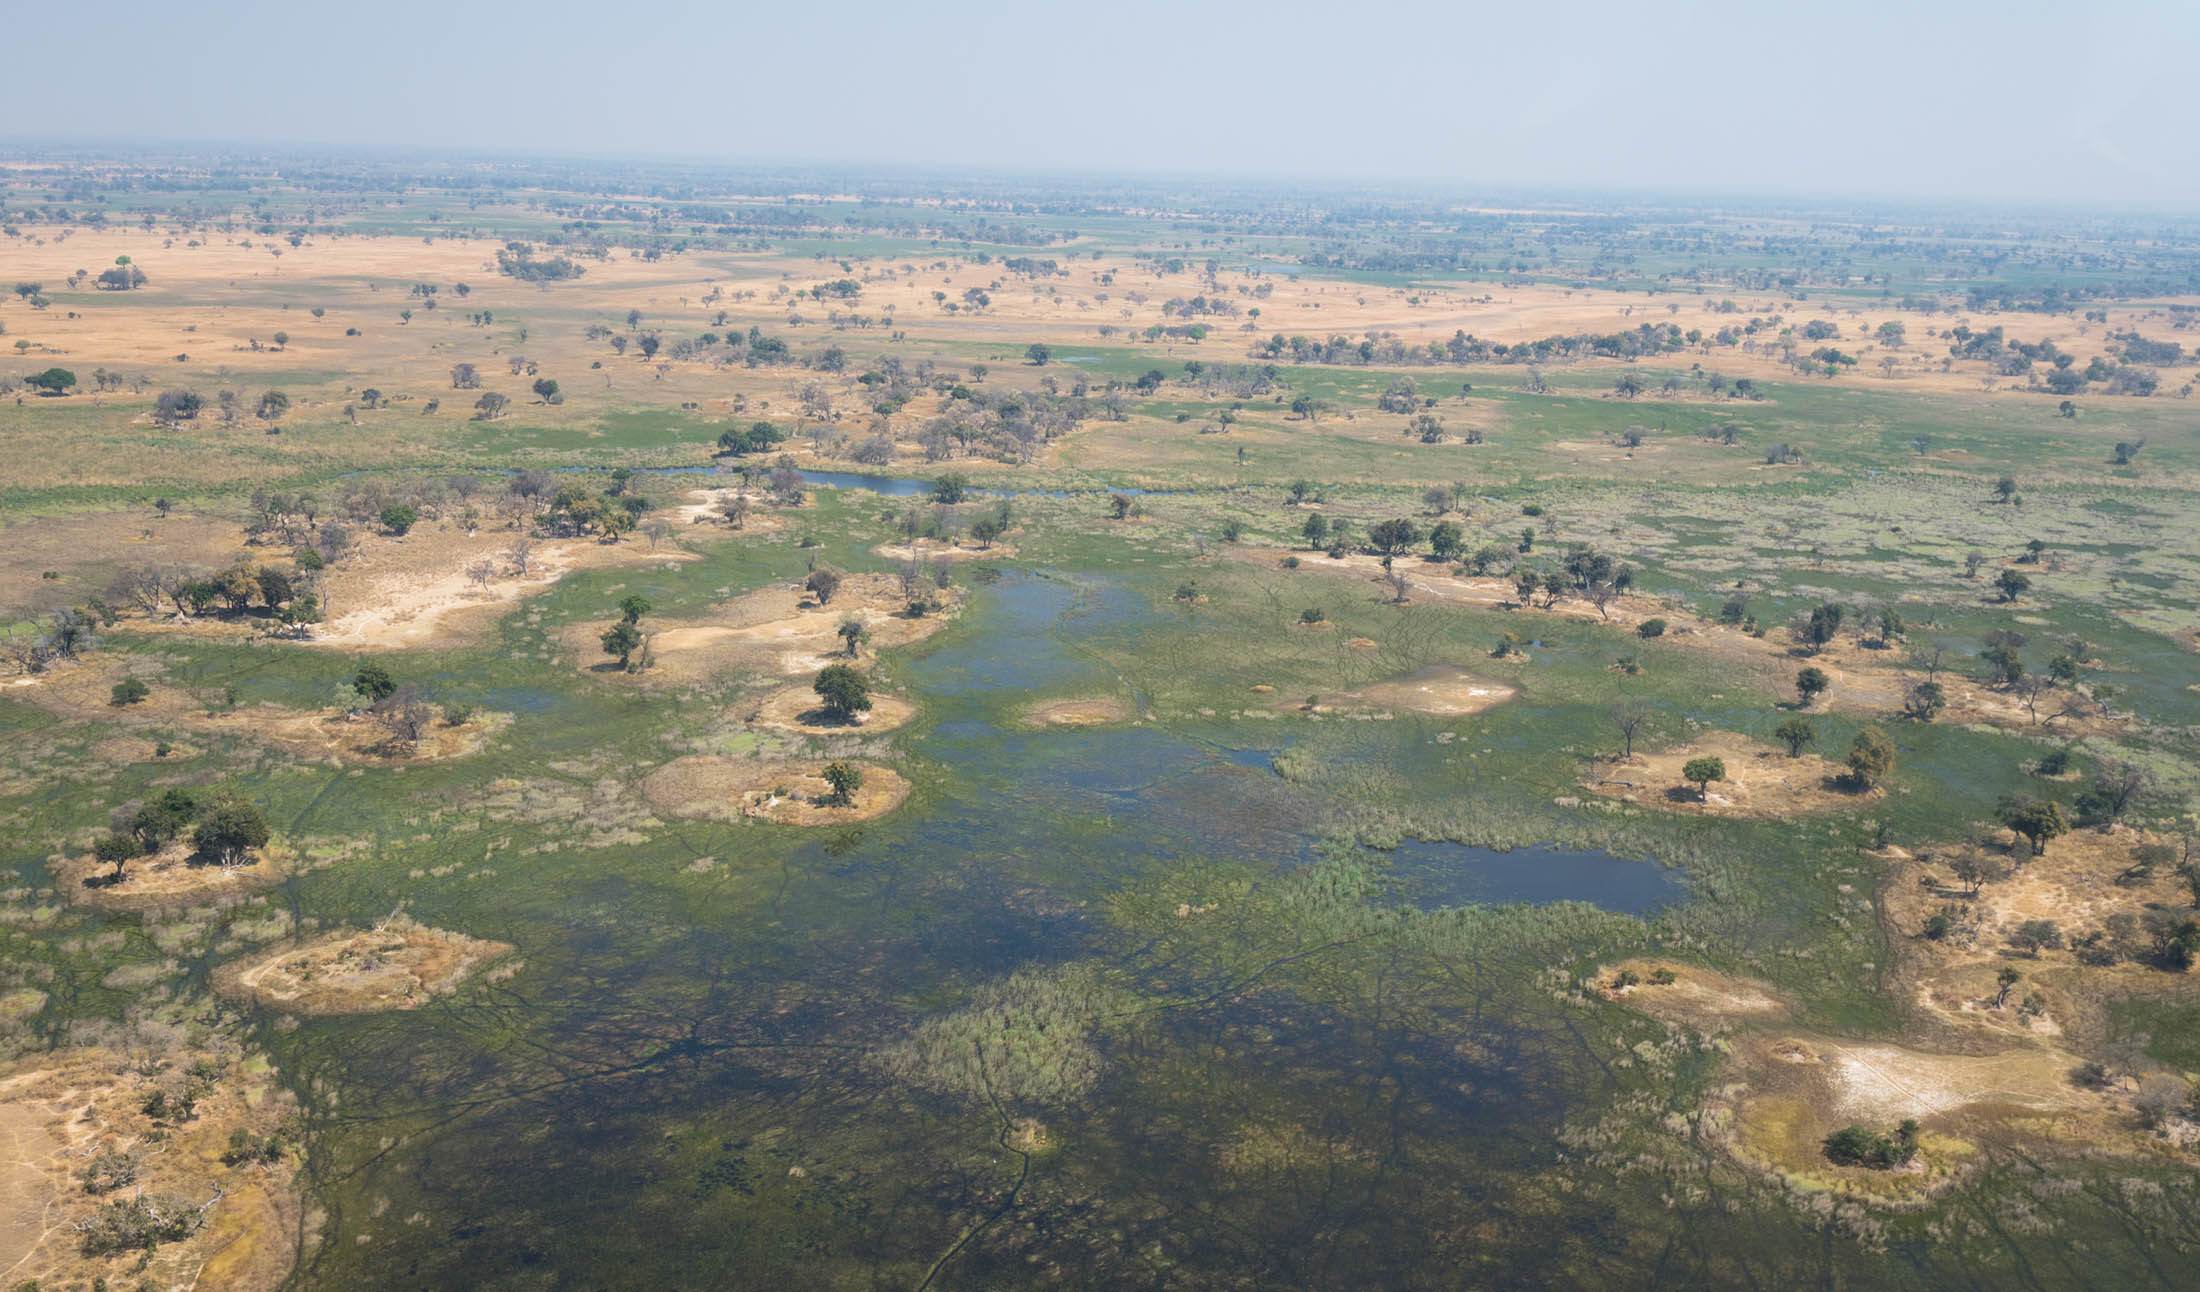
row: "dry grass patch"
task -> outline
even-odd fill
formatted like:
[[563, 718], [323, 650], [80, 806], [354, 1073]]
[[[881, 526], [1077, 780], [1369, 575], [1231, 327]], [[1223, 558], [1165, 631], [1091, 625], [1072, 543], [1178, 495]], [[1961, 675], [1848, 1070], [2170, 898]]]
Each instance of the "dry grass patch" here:
[[[219, 569], [251, 556], [244, 544], [241, 528], [234, 519], [178, 511], [164, 518], [149, 508], [34, 516], [0, 527], [0, 614], [12, 616], [63, 604], [81, 604], [86, 593], [104, 586], [108, 570], [136, 564]], [[48, 571], [60, 576], [56, 581], [43, 579]]]
[[[2090, 936], [2115, 945], [2109, 922], [2120, 914], [2136, 922], [2148, 909], [2176, 910], [2190, 904], [2191, 891], [2170, 865], [2156, 866], [2150, 874], [2132, 874], [2138, 847], [2173, 843], [2164, 837], [2119, 826], [2107, 831], [2080, 830], [2054, 840], [2045, 855], [2026, 859], [2027, 846], [2010, 835], [1986, 844], [1981, 853], [2006, 873], [1973, 892], [1952, 874], [1953, 853], [1929, 854], [1927, 861], [1899, 857], [1881, 897], [1882, 916], [1920, 1010], [1947, 1025], [1975, 1033], [2053, 1037], [2073, 1028], [2085, 1036], [2098, 1033], [2094, 1015], [2103, 997], [2165, 988], [2190, 992], [2192, 980], [2125, 957], [2105, 964], [2081, 962], [2073, 944]], [[2053, 920], [2063, 945], [2023, 952], [2010, 939], [2021, 925]], [[1924, 937], [1926, 922], [1944, 911], [1956, 913], [1956, 923], [1940, 938]], [[1999, 986], [2002, 969], [2015, 968], [2025, 978], [2005, 996]]]
[[655, 809], [669, 816], [727, 821], [751, 819], [786, 825], [831, 825], [873, 819], [895, 809], [909, 796], [910, 783], [895, 770], [871, 762], [851, 762], [862, 773], [863, 783], [846, 805], [832, 801], [832, 789], [822, 775], [825, 761], [755, 760], [703, 755], [678, 759], [659, 768], [642, 782], [642, 792]]
[[99, 861], [89, 853], [63, 858], [56, 866], [64, 894], [75, 903], [121, 911], [200, 902], [246, 893], [276, 883], [296, 872], [296, 855], [277, 841], [250, 854], [248, 864], [225, 866], [201, 861], [187, 842], [178, 842], [153, 855], [128, 861], [121, 882], [113, 882], [113, 865]]
[[[96, 1048], [53, 1051], [0, 1068], [0, 1278], [9, 1286], [83, 1287], [100, 1278], [117, 1287], [273, 1289], [287, 1277], [303, 1236], [304, 1212], [292, 1153], [281, 1149], [258, 1161], [222, 1162], [234, 1131], [276, 1137], [292, 1108], [264, 1061], [235, 1055], [172, 1052], [148, 1072], [143, 1060]], [[88, 1257], [78, 1225], [108, 1207], [137, 1197], [167, 1210], [204, 1209], [203, 1221], [189, 1236], [162, 1242], [147, 1256], [143, 1247]], [[183, 1089], [194, 1066], [199, 1074], [190, 1116], [154, 1118], [145, 1108], [154, 1091]], [[109, 1162], [133, 1158], [130, 1183], [91, 1194], [84, 1185], [85, 1173], [94, 1160]]]
[[[474, 713], [458, 725], [434, 717], [415, 743], [397, 741], [388, 727], [367, 713], [336, 709], [302, 711], [265, 703], [248, 707], [212, 708], [192, 691], [166, 683], [153, 660], [96, 654], [77, 663], [55, 666], [42, 674], [10, 680], [6, 693], [68, 718], [126, 726], [142, 733], [111, 737], [101, 745], [120, 761], [159, 761], [158, 744], [178, 732], [237, 736], [304, 757], [351, 764], [396, 765], [442, 761], [471, 754], [511, 721], [509, 713]], [[111, 703], [112, 686], [128, 675], [147, 680], [151, 692], [139, 703], [118, 707]], [[187, 758], [192, 751], [176, 741], [167, 758]]]
[[[1735, 732], [1712, 732], [1690, 743], [1665, 750], [1600, 761], [1581, 782], [1590, 792], [1628, 802], [1678, 807], [1717, 815], [1782, 817], [1850, 808], [1873, 799], [1879, 792], [1854, 793], [1834, 786], [1841, 769], [1814, 755], [1792, 757]], [[1683, 779], [1682, 770], [1691, 759], [1714, 756], [1724, 762], [1726, 779], [1710, 782], [1707, 796], [1700, 796], [1696, 785]]]
[[396, 919], [376, 928], [357, 932], [336, 931], [304, 943], [225, 964], [215, 971], [213, 983], [219, 993], [292, 1014], [315, 1015], [351, 1014], [415, 1008], [450, 991], [473, 970], [514, 950], [509, 944], [477, 939]]

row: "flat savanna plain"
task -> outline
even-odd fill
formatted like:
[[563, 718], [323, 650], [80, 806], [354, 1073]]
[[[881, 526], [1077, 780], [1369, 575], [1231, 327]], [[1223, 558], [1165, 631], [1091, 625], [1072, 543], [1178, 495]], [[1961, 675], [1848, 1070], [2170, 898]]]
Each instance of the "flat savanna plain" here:
[[[1707, 1283], [1822, 1273], [1793, 1239], [1823, 1233], [1842, 1278], [1880, 1279], [1890, 1247], [1927, 1242], [1988, 1283], [2075, 1236], [2134, 1271], [2186, 1240], [2200, 1052], [2194, 754], [2200, 753], [2200, 438], [2189, 398], [2195, 295], [2128, 289], [2052, 310], [1970, 302], [1926, 252], [1897, 289], [1730, 264], [1704, 275], [1356, 271], [1246, 223], [1109, 210], [996, 224], [1030, 241], [864, 227], [870, 207], [798, 236], [714, 236], [570, 215], [651, 208], [644, 196], [312, 201], [277, 190], [258, 213], [21, 222], [1, 245], [0, 359], [16, 378], [68, 369], [69, 394], [15, 387], [0, 408], [0, 607], [12, 651], [0, 688], [0, 817], [12, 835], [0, 981], [14, 1191], [0, 1278], [124, 1278], [139, 1251], [163, 1280], [353, 1287], [407, 1267], [504, 1287], [545, 1258], [597, 1270], [725, 1260], [836, 1285], [1321, 1281], [1276, 1254], [1309, 1240], [1327, 1261], [1400, 1223], [1373, 1281], [1403, 1286], [1501, 1257], [1545, 1282], [1621, 1285], [1661, 1249]], [[1419, 899], [1408, 858], [1425, 847], [1560, 845], [1672, 868], [1681, 900], [1638, 918], [1571, 904], [1453, 908]], [[187, 828], [117, 862], [100, 848], [170, 791], [251, 804], [268, 828], [235, 855]], [[2099, 377], [2065, 401], [1997, 347], [1950, 350], [1998, 326], [2038, 371], [2130, 368], [2135, 336], [2182, 346], [2142, 397]], [[587, 240], [579, 277], [533, 282], [499, 271], [508, 240], [558, 255]], [[585, 1253], [566, 1207], [617, 1182], [632, 1211]], [[1654, 347], [1561, 347], [1531, 364], [1487, 347], [1655, 333]], [[791, 469], [913, 478], [905, 494], [804, 484]], [[1364, 1188], [1370, 1210], [1305, 1200], [1315, 1178]], [[1587, 1243], [1563, 1220], [1576, 1205], [1624, 1218]], [[852, 673], [866, 704], [835, 709], [822, 673]], [[1465, 1222], [1449, 1204], [1471, 1180], [1496, 1220]], [[1523, 1131], [1499, 1149], [1463, 1131], [1487, 1117]], [[241, 595], [182, 591], [244, 571]]]

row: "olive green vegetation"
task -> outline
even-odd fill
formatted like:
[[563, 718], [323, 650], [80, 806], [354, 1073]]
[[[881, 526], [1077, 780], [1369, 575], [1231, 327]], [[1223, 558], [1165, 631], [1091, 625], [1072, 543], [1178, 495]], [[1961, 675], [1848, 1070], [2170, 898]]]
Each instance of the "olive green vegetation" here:
[[[1014, 556], [958, 565], [966, 606], [937, 636], [867, 658], [872, 684], [919, 709], [897, 732], [772, 737], [740, 719], [781, 677], [597, 673], [596, 635], [617, 621], [704, 622], [725, 598], [828, 568], [870, 572], [907, 502], [822, 488], [777, 531], [680, 537], [698, 559], [576, 573], [519, 605], [482, 640], [372, 660], [437, 701], [511, 716], [480, 751], [451, 761], [346, 767], [277, 750], [243, 727], [175, 729], [170, 756], [121, 762], [107, 738], [140, 731], [134, 702], [67, 720], [0, 690], [0, 822], [9, 834], [0, 987], [42, 994], [5, 1041], [18, 1052], [168, 1027], [248, 1029], [304, 1103], [307, 1182], [327, 1218], [298, 1286], [622, 1286], [1642, 1286], [1645, 1274], [1691, 1286], [2160, 1285], [2191, 1225], [2188, 1174], [2167, 1163], [2099, 1166], [1986, 1145], [1981, 1169], [1928, 1208], [1888, 1213], [1792, 1194], [1710, 1148], [1688, 1118], [1724, 1079], [1722, 1042], [1636, 1016], [1583, 989], [1594, 965], [1652, 955], [1763, 979], [1795, 1003], [1800, 1026], [1886, 1038], [1904, 1023], [1874, 845], [1937, 846], [2014, 794], [2068, 795], [2033, 772], [2057, 734], [1879, 718], [1896, 752], [1883, 797], [1795, 821], [1725, 817], [1585, 795], [1583, 773], [1622, 746], [1614, 706], [1643, 705], [1642, 749], [1725, 729], [1776, 742], [1794, 671], [1742, 672], [1671, 631], [1393, 595], [1308, 549], [1287, 486], [1306, 478], [1357, 536], [1396, 516], [1429, 527], [1428, 485], [1455, 484], [1466, 553], [1532, 533], [1539, 569], [1588, 543], [1629, 563], [1641, 599], [1713, 616], [1737, 589], [1767, 626], [1824, 602], [1900, 604], [1913, 663], [1936, 641], [1968, 672], [1987, 633], [2021, 626], [2033, 670], [2081, 637], [2087, 678], [2147, 721], [2089, 747], [2154, 769], [2142, 822], [2163, 824], [2190, 798], [2200, 706], [2191, 656], [2165, 636], [2200, 610], [2200, 523], [2182, 487], [2195, 438], [2168, 400], [2126, 402], [2073, 428], [2037, 408], [1806, 381], [1769, 383], [1764, 403], [1607, 399], [1604, 369], [1584, 367], [1529, 395], [1517, 369], [1414, 371], [1447, 415], [1490, 419], [1486, 445], [1411, 443], [1368, 407], [1396, 373], [1286, 367], [1282, 402], [1252, 407], [1229, 434], [1198, 434], [1222, 405], [1167, 384], [1127, 422], [1087, 424], [1043, 468], [952, 462], [976, 487], [1067, 491], [1012, 500]], [[209, 1003], [213, 967], [308, 929], [367, 925], [400, 907], [421, 923], [514, 944], [517, 965], [412, 1012], [298, 1020]], [[299, 873], [247, 899], [110, 912], [70, 901], [52, 859], [91, 850], [115, 807], [181, 785], [231, 790], [258, 804]], [[399, 484], [423, 470], [701, 463], [719, 422], [640, 406], [578, 423], [524, 414], [431, 437], [393, 427], [363, 463], [335, 423], [291, 427], [282, 452], [227, 446], [253, 482], [327, 485], [359, 465]], [[638, 782], [672, 758], [692, 753], [892, 764], [916, 786], [908, 804], [875, 822], [812, 830], [659, 818]], [[1595, 890], [1552, 905], [1436, 906], [1389, 855], [1406, 839], [1510, 849], [1552, 843], [1672, 868], [1686, 900], [1640, 918], [1599, 908]], [[122, 622], [95, 650], [208, 707], [314, 709], [349, 690], [362, 661], [282, 641], [223, 644]], [[1472, 717], [1354, 712], [1344, 693], [1443, 663], [1513, 686], [1514, 697]], [[2143, 1044], [2159, 1063], [2200, 1069], [2200, 1016], [2167, 976], [2072, 1045]], [[1128, 379], [1190, 352], [1060, 344], [1053, 367]], [[1032, 730], [1033, 704], [1112, 697], [1136, 718], [1094, 729]], [[1995, 567], [2037, 537], [2055, 554], [2021, 604], [1995, 600]], [[838, 255], [939, 256], [920, 239], [836, 231], [807, 245]], [[9, 494], [15, 513], [133, 500], [142, 487]], [[1868, 723], [1841, 709], [1811, 715], [1815, 752], [1838, 760]], [[111, 407], [7, 431], [128, 439]], [[2106, 439], [2150, 439], [2136, 479], [2106, 465]], [[1354, 421], [1291, 417], [1295, 393], [1352, 407]], [[1638, 424], [1662, 459], [1596, 451]], [[1095, 219], [1093, 237], [1135, 247], [1150, 225]], [[1748, 469], [1775, 441], [1808, 458], [1779, 474]], [[1003, 350], [949, 336], [925, 345], [967, 363]], [[1106, 486], [1183, 487], [1114, 511]], [[419, 214], [379, 210], [356, 226], [416, 232]], [[1926, 463], [1908, 441], [1920, 432], [1967, 456]], [[1415, 554], [1397, 560], [1409, 583], [1447, 570]], [[1239, 341], [1217, 334], [1196, 354], [1235, 363]], [[2004, 472], [2024, 476], [2021, 504], [1991, 497]], [[1701, 434], [1721, 420], [1745, 425], [1736, 447]], [[684, 478], [640, 478], [660, 505]], [[560, 653], [585, 624], [588, 658]]]

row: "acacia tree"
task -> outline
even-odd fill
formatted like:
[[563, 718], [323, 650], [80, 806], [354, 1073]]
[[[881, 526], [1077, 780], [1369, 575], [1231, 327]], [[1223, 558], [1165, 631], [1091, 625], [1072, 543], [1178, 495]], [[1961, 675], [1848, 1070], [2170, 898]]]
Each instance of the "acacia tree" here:
[[1700, 801], [1708, 805], [1708, 784], [1715, 781], [1725, 781], [1726, 769], [1722, 758], [1705, 754], [1691, 759], [1683, 765], [1682, 773], [1685, 780], [1698, 785]]
[[2001, 823], [2014, 833], [2026, 839], [2034, 856], [2043, 855], [2047, 842], [2068, 832], [2069, 826], [2060, 804], [2052, 800], [2043, 800], [2019, 792], [2003, 798], [1997, 806], [1996, 814]]
[[1774, 728], [1772, 736], [1786, 746], [1790, 757], [1800, 757], [1804, 748], [1815, 741], [1817, 732], [1814, 725], [1807, 719], [1798, 716], [1786, 719]]

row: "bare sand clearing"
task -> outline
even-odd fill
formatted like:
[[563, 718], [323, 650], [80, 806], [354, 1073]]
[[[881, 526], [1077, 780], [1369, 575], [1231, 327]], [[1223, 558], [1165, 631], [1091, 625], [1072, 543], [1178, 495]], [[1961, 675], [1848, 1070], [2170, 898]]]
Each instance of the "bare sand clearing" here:
[[[324, 600], [331, 617], [313, 629], [310, 644], [336, 649], [420, 647], [444, 643], [479, 630], [526, 595], [547, 588], [573, 570], [694, 559], [694, 554], [631, 540], [610, 545], [592, 538], [533, 540], [529, 546], [526, 573], [520, 573], [511, 554], [519, 535], [511, 531], [483, 531], [471, 536], [453, 525], [434, 530], [417, 529], [404, 538], [373, 541], [329, 570]], [[476, 580], [468, 570], [485, 562], [495, 571], [485, 582]]]
[[1074, 727], [1101, 726], [1130, 721], [1137, 716], [1129, 705], [1118, 697], [1054, 701], [1033, 706], [1024, 712], [1023, 721], [1036, 726]]
[[1380, 681], [1325, 699], [1329, 707], [1401, 709], [1441, 716], [1463, 716], [1478, 713], [1508, 700], [1517, 693], [1514, 686], [1484, 678], [1455, 665], [1437, 663], [1397, 678]]
[[641, 784], [645, 796], [656, 809], [671, 816], [729, 821], [752, 819], [787, 825], [832, 825], [872, 819], [897, 808], [911, 792], [908, 781], [892, 769], [871, 762], [851, 762], [862, 773], [863, 783], [848, 804], [830, 802], [831, 788], [821, 775], [826, 761], [753, 760], [704, 755], [678, 759], [657, 769]]
[[293, 1014], [318, 1015], [350, 1014], [415, 1008], [448, 991], [475, 969], [512, 951], [512, 946], [425, 927], [400, 919], [367, 931], [330, 933], [301, 944], [222, 965], [214, 974], [214, 987], [220, 993]]
[[898, 562], [923, 562], [932, 561], [949, 562], [973, 560], [1013, 559], [1018, 551], [1013, 545], [998, 540], [989, 545], [960, 541], [950, 543], [919, 540], [912, 543], [882, 543], [870, 549], [875, 556]]
[[809, 685], [797, 685], [783, 688], [766, 697], [747, 718], [748, 724], [778, 731], [810, 735], [881, 733], [898, 728], [916, 715], [916, 707], [901, 697], [872, 692], [872, 708], [845, 722], [827, 713], [814, 690]]
[[[791, 677], [812, 674], [831, 663], [853, 663], [863, 668], [875, 650], [921, 640], [944, 628], [960, 601], [952, 590], [944, 594], [950, 603], [938, 613], [912, 619], [898, 580], [885, 574], [848, 575], [828, 603], [821, 604], [797, 584], [778, 585], [746, 593], [712, 608], [709, 623], [672, 623], [647, 634], [651, 667], [642, 674], [616, 674], [642, 681], [686, 681], [741, 670]], [[562, 645], [583, 668], [610, 676], [616, 667], [602, 652], [599, 640], [607, 622], [574, 623], [561, 634]], [[862, 621], [869, 640], [855, 659], [847, 657], [838, 627], [850, 617]]]
[[[180, 1051], [165, 1056], [160, 1071], [144, 1074], [122, 1054], [96, 1049], [50, 1051], [0, 1068], [0, 1281], [9, 1286], [83, 1287], [100, 1278], [115, 1286], [198, 1287], [256, 1292], [278, 1286], [288, 1274], [306, 1224], [292, 1153], [283, 1152], [272, 1162], [225, 1165], [220, 1159], [234, 1130], [272, 1136], [293, 1110], [264, 1060]], [[149, 1257], [140, 1249], [97, 1258], [84, 1255], [76, 1225], [111, 1200], [140, 1196], [196, 1207], [209, 1203], [200, 1229], [182, 1240], [161, 1243]], [[179, 1085], [183, 1072], [202, 1060], [218, 1075], [199, 1096], [192, 1118], [158, 1126], [143, 1108], [151, 1091]], [[80, 1177], [92, 1155], [106, 1150], [137, 1154], [137, 1178], [125, 1188], [100, 1194], [87, 1193]]]
[[[1749, 1020], [1774, 1020], [1786, 1018], [1790, 1008], [1768, 984], [1668, 961], [1637, 958], [1598, 968], [1596, 976], [1607, 999], [1622, 1001], [1635, 1010], [1668, 1020], [1706, 1027]], [[1610, 986], [1622, 971], [1633, 973], [1640, 981], [1629, 987]], [[1662, 973], [1673, 975], [1671, 982], [1654, 982], [1654, 977]]]
[[[1880, 792], [1853, 793], [1833, 785], [1840, 769], [1826, 760], [1808, 754], [1795, 758], [1734, 732], [1712, 732], [1682, 746], [1599, 762], [1581, 782], [1590, 792], [1628, 802], [1673, 807], [1719, 815], [1780, 817], [1850, 808], [1871, 801]], [[1705, 794], [1681, 775], [1686, 762], [1700, 756], [1717, 756], [1725, 764], [1725, 779], [1709, 783]]]

